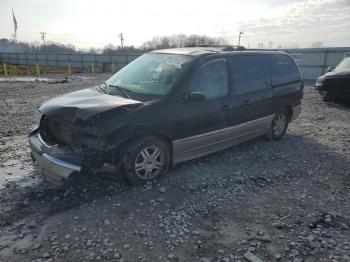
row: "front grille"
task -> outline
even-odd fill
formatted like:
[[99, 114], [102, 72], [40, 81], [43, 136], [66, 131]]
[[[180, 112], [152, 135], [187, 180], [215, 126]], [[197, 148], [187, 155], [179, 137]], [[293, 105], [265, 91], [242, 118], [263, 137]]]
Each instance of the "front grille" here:
[[40, 122], [40, 133], [45, 142], [49, 143], [50, 144], [63, 144], [67, 145], [71, 143], [72, 133], [72, 128], [73, 130], [72, 124], [67, 121], [60, 119], [57, 117], [53, 116], [49, 116], [44, 114], [41, 119]]

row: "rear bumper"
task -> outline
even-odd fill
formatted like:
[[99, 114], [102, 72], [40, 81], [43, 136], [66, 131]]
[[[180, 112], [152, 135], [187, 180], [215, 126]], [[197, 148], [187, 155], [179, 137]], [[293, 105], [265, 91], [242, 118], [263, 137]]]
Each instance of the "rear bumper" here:
[[290, 121], [291, 122], [297, 118], [300, 114], [302, 109], [301, 105], [296, 106], [292, 107], [292, 115]]
[[46, 176], [50, 182], [57, 185], [61, 185], [64, 179], [67, 179], [72, 173], [81, 171], [81, 166], [75, 162], [68, 161], [62, 157], [66, 158], [73, 154], [67, 150], [57, 145], [49, 145], [42, 139], [38, 130], [34, 130], [29, 136], [29, 143], [31, 147], [32, 151], [32, 156], [37, 162], [40, 173]]

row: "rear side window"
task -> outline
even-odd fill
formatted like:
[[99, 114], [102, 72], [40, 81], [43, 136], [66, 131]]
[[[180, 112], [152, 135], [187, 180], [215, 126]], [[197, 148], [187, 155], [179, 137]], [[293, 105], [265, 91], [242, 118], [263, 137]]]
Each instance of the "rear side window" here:
[[203, 93], [207, 99], [222, 97], [228, 95], [229, 91], [228, 86], [228, 76], [227, 63], [225, 59], [215, 59], [217, 60], [212, 60], [202, 65], [195, 74], [190, 84], [190, 91], [199, 91]]
[[270, 55], [271, 65], [272, 85], [274, 86], [287, 84], [293, 82], [302, 80], [298, 69], [294, 62], [289, 56], [285, 55], [280, 55], [276, 54], [278, 55]]
[[270, 87], [269, 83], [270, 81], [270, 77], [267, 65], [266, 64], [266, 56], [262, 55], [245, 55], [241, 56], [231, 56], [230, 59], [231, 68], [232, 72], [231, 73], [234, 90], [235, 94], [239, 95], [269, 89]]

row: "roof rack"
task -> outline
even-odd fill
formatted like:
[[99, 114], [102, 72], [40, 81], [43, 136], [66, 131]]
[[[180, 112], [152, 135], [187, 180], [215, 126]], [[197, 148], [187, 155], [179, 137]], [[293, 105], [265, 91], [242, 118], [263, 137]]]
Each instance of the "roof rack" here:
[[247, 49], [243, 46], [229, 45], [207, 44], [208, 45], [189, 45], [185, 47], [210, 47], [219, 48], [223, 50], [221, 51], [240, 51], [245, 50]]

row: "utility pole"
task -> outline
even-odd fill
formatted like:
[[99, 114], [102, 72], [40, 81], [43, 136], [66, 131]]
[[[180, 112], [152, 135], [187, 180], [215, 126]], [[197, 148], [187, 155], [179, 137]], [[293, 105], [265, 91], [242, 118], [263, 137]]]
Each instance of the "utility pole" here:
[[17, 40], [16, 35], [15, 33], [10, 35], [13, 37], [14, 43], [16, 43], [16, 38]]
[[242, 34], [243, 36], [244, 32], [239, 32], [239, 35], [238, 46], [240, 46], [241, 36]]
[[123, 33], [121, 33], [117, 36], [120, 38], [121, 46], [121, 52], [123, 52], [123, 44], [124, 40]]
[[46, 32], [40, 32], [41, 36], [41, 40], [43, 41], [45, 53], [46, 66], [48, 66], [47, 52], [45, 38]]
[[179, 46], [180, 48], [183, 47], [183, 35], [181, 32], [180, 37], [180, 42]]
[[45, 38], [46, 32], [40, 32], [41, 36], [41, 40], [43, 41], [45, 51], [46, 51], [46, 47]]

